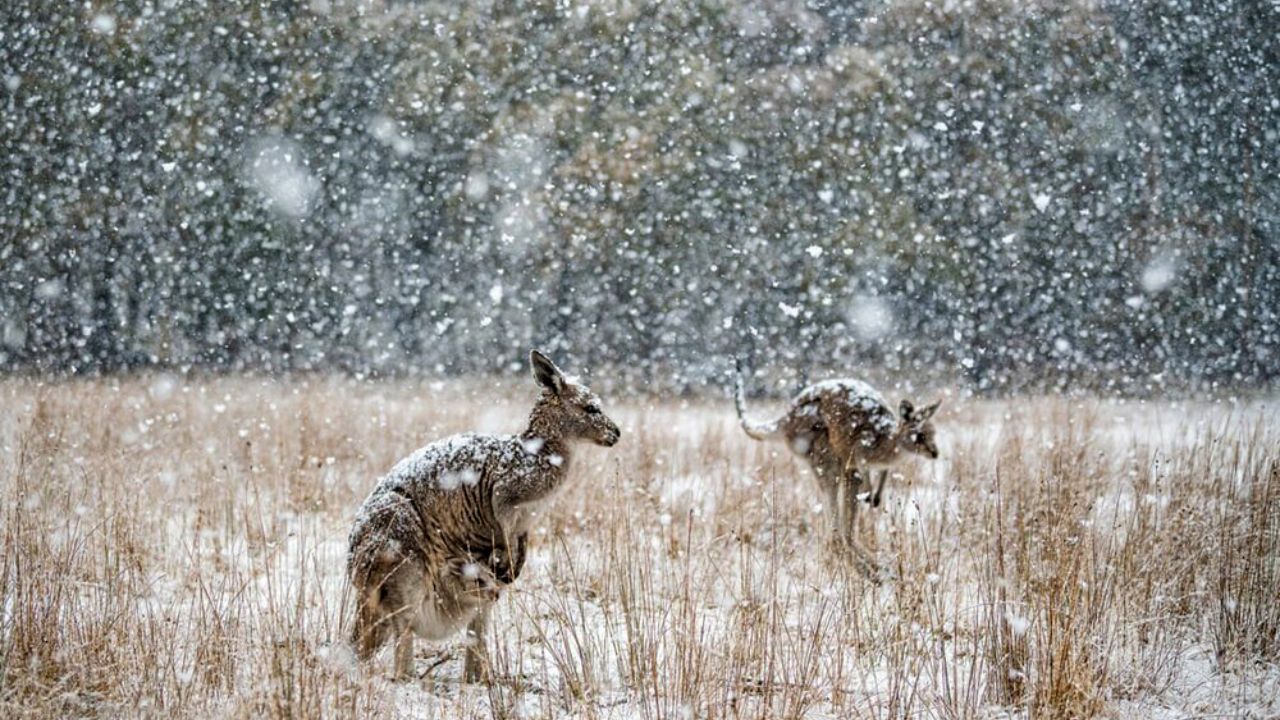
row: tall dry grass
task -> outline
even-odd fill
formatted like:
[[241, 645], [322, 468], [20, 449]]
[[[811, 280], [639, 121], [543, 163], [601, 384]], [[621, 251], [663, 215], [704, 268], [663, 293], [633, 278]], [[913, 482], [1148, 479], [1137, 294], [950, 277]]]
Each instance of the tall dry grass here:
[[532, 388], [449, 384], [370, 384], [331, 380], [184, 379], [162, 376], [121, 381], [0, 383], [0, 714], [10, 717], [121, 716], [333, 717], [838, 718], [1118, 717], [1156, 713], [1267, 717], [1280, 712], [1280, 450], [1279, 438], [1260, 407], [1052, 400], [958, 403], [939, 422], [944, 461], [903, 465], [883, 509], [864, 513], [865, 539], [895, 571], [896, 582], [872, 586], [827, 552], [823, 512], [806, 472], [779, 446], [751, 443], [737, 431], [728, 405], [615, 401], [609, 409], [624, 425], [624, 442], [612, 450], [584, 449], [575, 461], [571, 487], [544, 517], [525, 574], [496, 608], [490, 645], [493, 685], [462, 686], [458, 647], [419, 645], [423, 683], [391, 684], [386, 659], [361, 669], [342, 645], [349, 604], [343, 574], [346, 533], [353, 513], [380, 473], [425, 441], [466, 429], [517, 430]]

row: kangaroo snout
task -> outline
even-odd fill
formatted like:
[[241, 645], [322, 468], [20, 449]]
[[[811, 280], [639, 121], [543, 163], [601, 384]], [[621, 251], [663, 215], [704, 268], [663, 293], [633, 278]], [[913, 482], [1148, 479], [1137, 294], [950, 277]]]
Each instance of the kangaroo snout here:
[[599, 443], [605, 447], [612, 447], [619, 441], [621, 433], [619, 429], [615, 427], [609, 429], [604, 439]]

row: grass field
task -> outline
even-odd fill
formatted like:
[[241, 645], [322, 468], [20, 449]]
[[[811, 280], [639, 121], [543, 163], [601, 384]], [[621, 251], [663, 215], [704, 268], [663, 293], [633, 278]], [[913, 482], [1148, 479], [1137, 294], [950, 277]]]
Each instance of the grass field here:
[[584, 448], [575, 458], [569, 486], [544, 517], [523, 575], [494, 610], [490, 651], [496, 683], [462, 686], [460, 646], [418, 645], [422, 683], [391, 683], [389, 654], [361, 668], [343, 645], [350, 603], [344, 577], [346, 535], [357, 505], [395, 460], [431, 440], [462, 430], [518, 431], [533, 397], [533, 383], [361, 383], [322, 378], [284, 380], [147, 378], [43, 384], [33, 379], [0, 380], [0, 594], [0, 715], [7, 717], [480, 717], [681, 718], [1278, 717], [1280, 707], [1280, 438], [1273, 403], [1132, 403], [1053, 399], [945, 402], [937, 424], [943, 459], [904, 463], [886, 491], [887, 505], [863, 513], [864, 540], [898, 576], [885, 586], [868, 584], [827, 552], [824, 518], [808, 472], [779, 445], [752, 443], [738, 431], [729, 402], [695, 404], [604, 399], [624, 436], [614, 449]]

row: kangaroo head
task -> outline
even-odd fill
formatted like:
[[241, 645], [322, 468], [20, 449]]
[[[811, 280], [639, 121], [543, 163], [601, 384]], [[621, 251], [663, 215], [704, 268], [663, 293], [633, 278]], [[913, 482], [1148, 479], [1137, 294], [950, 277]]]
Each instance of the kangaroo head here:
[[535, 349], [530, 356], [534, 377], [543, 390], [543, 394], [539, 401], [540, 409], [544, 414], [544, 418], [558, 430], [562, 437], [584, 439], [606, 447], [614, 445], [620, 437], [620, 431], [617, 425], [603, 413], [600, 399], [587, 387], [566, 377], [552, 361]]
[[930, 420], [938, 408], [941, 401], [936, 402], [918, 411], [911, 402], [905, 399], [900, 402], [899, 411], [898, 446], [904, 450], [933, 459], [938, 458], [939, 452], [935, 441], [934, 428]]

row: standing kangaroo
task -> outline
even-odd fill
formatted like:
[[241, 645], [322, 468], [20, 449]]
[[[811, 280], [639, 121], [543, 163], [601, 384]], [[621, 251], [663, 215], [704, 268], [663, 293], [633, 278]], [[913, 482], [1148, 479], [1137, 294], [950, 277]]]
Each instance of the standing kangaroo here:
[[519, 435], [458, 435], [430, 444], [397, 463], [365, 500], [355, 520], [349, 539], [348, 576], [355, 590], [357, 607], [351, 638], [360, 659], [370, 658], [390, 637], [396, 637], [395, 676], [405, 679], [412, 669], [413, 635], [440, 641], [465, 625], [473, 637], [465, 652], [464, 679], [469, 683], [481, 679], [487, 616], [502, 587], [514, 581], [523, 566], [528, 530], [538, 506], [562, 486], [569, 466], [571, 441], [586, 440], [609, 448], [621, 437], [619, 427], [602, 412], [599, 398], [586, 387], [569, 379], [544, 355], [534, 350], [530, 356], [534, 377], [542, 389], [530, 415], [527, 429]]
[[[784, 439], [791, 450], [808, 462], [820, 488], [826, 495], [826, 505], [836, 540], [851, 552], [861, 571], [873, 577], [880, 571], [871, 554], [856, 541], [854, 521], [859, 493], [864, 492], [872, 506], [879, 506], [888, 466], [899, 460], [905, 452], [936, 459], [938, 455], [931, 418], [939, 407], [940, 401], [917, 411], [909, 400], [901, 400], [897, 418], [881, 395], [865, 382], [852, 379], [829, 380], [805, 387], [791, 402], [785, 414], [770, 422], [754, 422], [747, 418], [742, 373], [739, 367], [735, 391], [735, 403], [740, 423], [747, 435], [757, 440]], [[874, 494], [862, 489], [873, 469], [880, 471]]]

